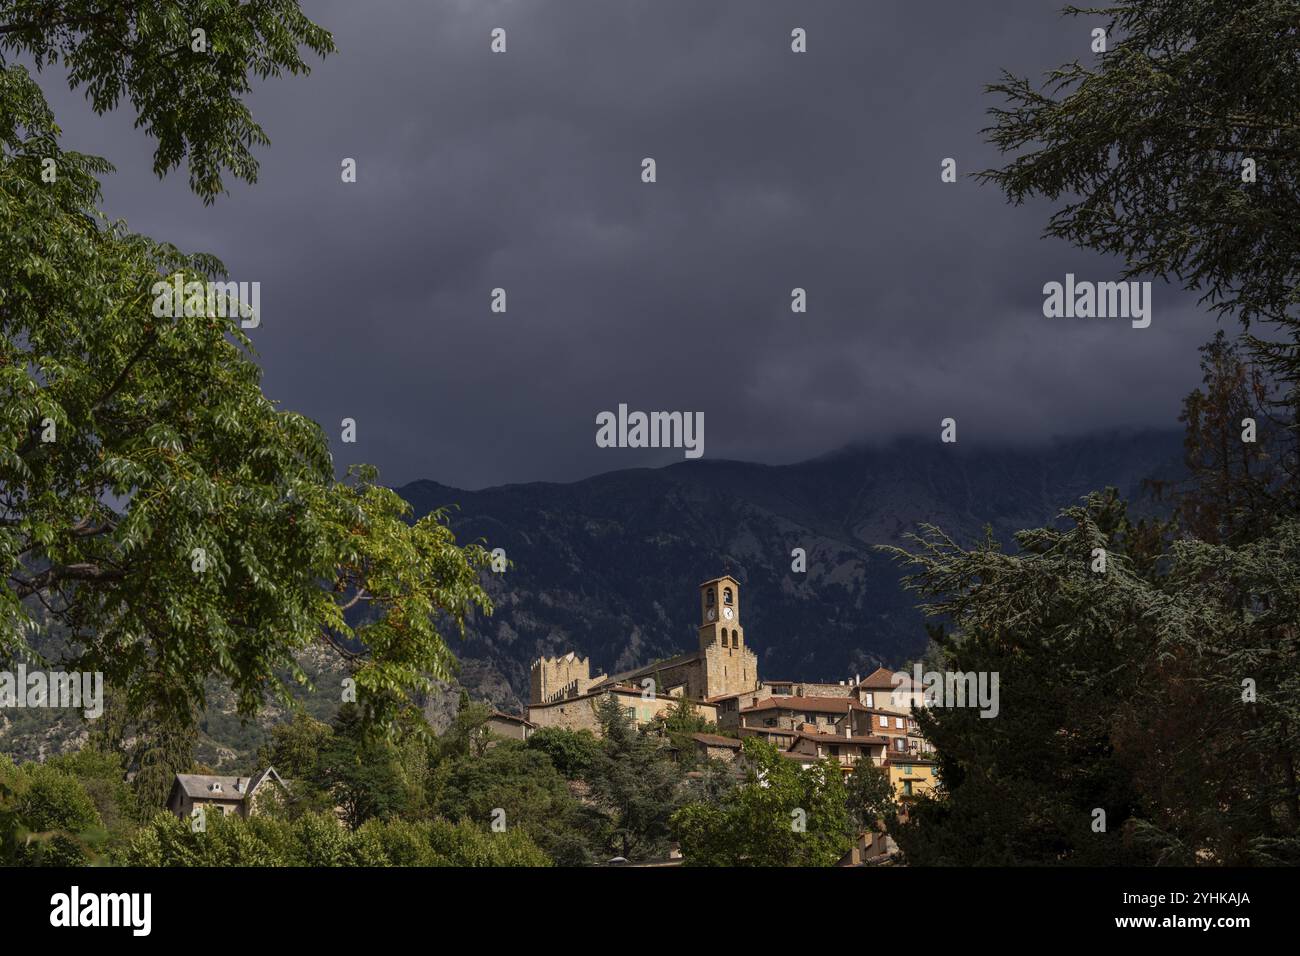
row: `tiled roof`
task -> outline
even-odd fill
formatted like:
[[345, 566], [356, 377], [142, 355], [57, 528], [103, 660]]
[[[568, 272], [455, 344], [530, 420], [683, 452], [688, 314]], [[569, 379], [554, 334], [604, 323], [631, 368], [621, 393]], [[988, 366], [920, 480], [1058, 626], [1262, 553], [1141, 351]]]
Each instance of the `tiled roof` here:
[[793, 751], [782, 751], [780, 756], [803, 763], [813, 763], [818, 762], [820, 758], [816, 757], [815, 755], [802, 753]]
[[522, 724], [529, 727], [534, 726], [531, 721], [521, 715], [509, 714], [498, 710], [494, 710], [490, 719], [497, 719]]
[[917, 756], [911, 756], [891, 751], [888, 754], [884, 762], [884, 766], [921, 765], [934, 765], [938, 762], [928, 758]]
[[762, 700], [750, 708], [743, 708], [741, 712], [746, 712], [777, 709], [812, 712], [837, 713], [845, 713], [851, 710], [861, 711], [866, 709], [855, 699], [847, 697], [791, 697], [770, 697]]
[[727, 747], [737, 749], [741, 748], [741, 741], [734, 738], [711, 734], [703, 733], [696, 733], [691, 735], [693, 739], [708, 746], [712, 746]]
[[[242, 801], [246, 795], [249, 778], [241, 776], [203, 775], [195, 774], [176, 774], [175, 784], [180, 786], [188, 797], [212, 800], [221, 800]], [[212, 789], [214, 785], [219, 786], [219, 790]]]
[[889, 741], [883, 737], [875, 736], [862, 736], [846, 737], [841, 735], [818, 733], [812, 733], [800, 730], [797, 734], [798, 737], [821, 742], [854, 744], [872, 746], [888, 746]]
[[[191, 774], [176, 774], [173, 787], [179, 786], [188, 797], [207, 800], [242, 801], [269, 778], [289, 789], [273, 767], [268, 767], [250, 777]], [[220, 786], [219, 790], [212, 789], [214, 784]]]
[[895, 689], [894, 678], [894, 672], [881, 666], [866, 677], [859, 683], [858, 687], [870, 690], [882, 689], [889, 690]]

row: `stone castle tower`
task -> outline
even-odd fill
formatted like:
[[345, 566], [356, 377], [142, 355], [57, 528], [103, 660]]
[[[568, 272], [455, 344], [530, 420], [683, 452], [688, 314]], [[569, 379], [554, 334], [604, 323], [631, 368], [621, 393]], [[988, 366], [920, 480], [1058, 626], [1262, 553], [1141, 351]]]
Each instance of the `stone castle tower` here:
[[530, 703], [541, 704], [585, 694], [593, 685], [605, 679], [603, 673], [594, 677], [590, 674], [589, 659], [570, 652], [555, 658], [542, 657], [533, 662], [530, 675]]

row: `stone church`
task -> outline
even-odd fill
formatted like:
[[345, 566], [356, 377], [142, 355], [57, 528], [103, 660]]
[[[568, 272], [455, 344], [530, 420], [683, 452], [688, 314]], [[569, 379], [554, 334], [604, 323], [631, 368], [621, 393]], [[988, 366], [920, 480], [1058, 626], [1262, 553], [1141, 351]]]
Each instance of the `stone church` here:
[[[556, 658], [540, 658], [531, 667], [529, 720], [538, 725], [594, 729], [594, 705], [606, 692], [620, 695], [640, 719], [650, 719], [657, 712], [670, 708], [674, 698], [683, 697], [696, 702], [700, 714], [712, 720], [716, 713], [710, 701], [760, 689], [756, 656], [745, 644], [739, 582], [728, 574], [699, 584], [700, 614], [697, 650], [612, 676], [590, 674], [590, 661], [571, 652]], [[646, 700], [647, 679], [653, 679], [654, 699]]]

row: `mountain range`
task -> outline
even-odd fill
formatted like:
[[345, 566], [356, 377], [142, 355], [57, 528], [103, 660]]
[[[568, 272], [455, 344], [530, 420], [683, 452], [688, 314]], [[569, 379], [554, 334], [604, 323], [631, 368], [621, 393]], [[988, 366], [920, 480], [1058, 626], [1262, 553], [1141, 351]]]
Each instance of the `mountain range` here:
[[[615, 673], [697, 647], [698, 583], [726, 572], [740, 580], [746, 641], [758, 656], [760, 676], [771, 679], [842, 680], [881, 666], [899, 666], [925, 649], [924, 617], [898, 582], [904, 571], [874, 546], [900, 543], [924, 521], [938, 525], [962, 543], [973, 543], [988, 528], [1008, 546], [1016, 530], [1052, 523], [1059, 511], [1091, 491], [1116, 486], [1139, 513], [1157, 510], [1142, 494], [1143, 480], [1182, 476], [1180, 431], [1125, 431], [1056, 440], [1035, 446], [973, 446], [907, 438], [877, 446], [853, 446], [801, 463], [777, 466], [701, 458], [664, 467], [618, 470], [570, 483], [525, 483], [468, 491], [422, 479], [396, 489], [420, 516], [439, 506], [455, 506], [450, 519], [459, 539], [504, 549], [511, 566], [488, 581], [496, 613], [473, 619], [465, 642], [453, 648], [462, 661], [461, 684], [508, 710], [527, 703], [529, 666], [535, 657], [574, 651], [591, 658], [593, 672]], [[792, 571], [794, 548], [806, 551], [806, 573]]]

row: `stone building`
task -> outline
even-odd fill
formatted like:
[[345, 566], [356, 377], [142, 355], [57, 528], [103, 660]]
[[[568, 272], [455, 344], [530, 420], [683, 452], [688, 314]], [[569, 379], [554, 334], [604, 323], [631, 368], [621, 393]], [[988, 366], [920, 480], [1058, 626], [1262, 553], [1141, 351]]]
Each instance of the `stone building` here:
[[[696, 704], [697, 713], [704, 704], [710, 720], [717, 716], [711, 701], [759, 688], [757, 657], [745, 644], [739, 582], [728, 574], [700, 584], [700, 619], [697, 650], [611, 676], [590, 674], [590, 661], [571, 652], [556, 658], [543, 657], [534, 662], [530, 676], [529, 720], [540, 726], [590, 726], [590, 699], [616, 690], [641, 696], [652, 690], [654, 698], [684, 698]], [[664, 705], [653, 708], [658, 713]]]
[[696, 733], [691, 735], [692, 742], [697, 756], [706, 759], [716, 759], [729, 763], [735, 759], [741, 748], [741, 741], [735, 738], [705, 733]]
[[167, 803], [168, 810], [182, 819], [190, 817], [198, 806], [220, 811], [225, 815], [236, 814], [246, 818], [256, 813], [261, 801], [288, 797], [289, 788], [272, 766], [249, 777], [189, 774], [176, 774]]
[[[644, 724], [671, 712], [677, 704], [679, 696], [650, 695], [644, 688], [621, 684], [603, 684], [584, 693], [529, 707], [529, 721], [535, 728], [556, 727], [572, 730], [588, 730], [597, 735], [601, 732], [596, 710], [604, 697], [613, 696], [619, 701], [628, 715], [638, 724]], [[716, 723], [716, 710], [711, 704], [701, 701], [691, 701], [694, 712], [708, 722]]]
[[492, 714], [484, 723], [484, 729], [494, 736], [514, 740], [528, 740], [536, 726], [523, 717], [494, 710]]

